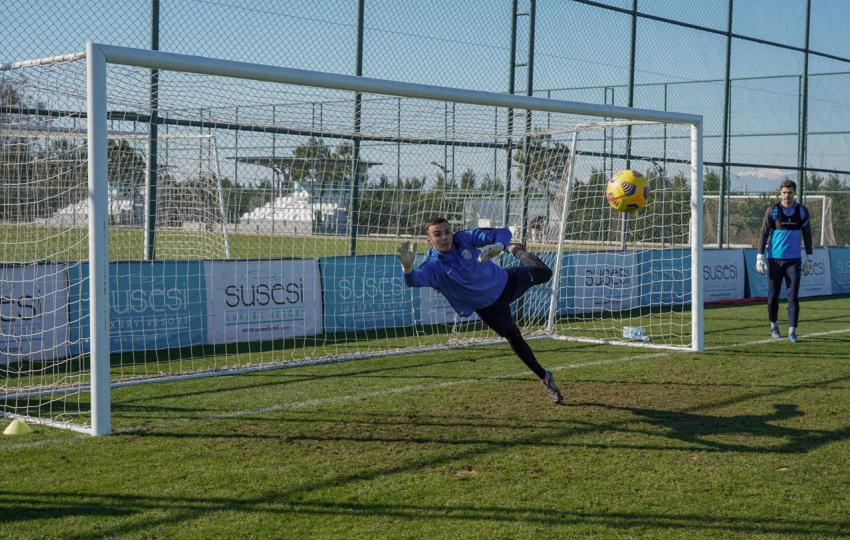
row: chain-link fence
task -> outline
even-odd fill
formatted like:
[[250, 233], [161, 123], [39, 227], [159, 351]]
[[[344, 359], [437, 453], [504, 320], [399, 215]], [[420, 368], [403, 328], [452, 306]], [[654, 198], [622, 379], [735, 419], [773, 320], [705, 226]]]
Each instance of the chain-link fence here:
[[[9, 62], [83, 50], [86, 41], [402, 81], [702, 114], [705, 118], [706, 242], [717, 246], [753, 245], [753, 234], [768, 203], [778, 200], [778, 185], [785, 177], [800, 182], [798, 194], [812, 212], [816, 244], [843, 245], [850, 243], [850, 211], [844, 201], [850, 197], [850, 43], [844, 38], [847, 20], [845, 4], [827, 0], [711, 0], [696, 3], [671, 0], [493, 0], [409, 2], [382, 0], [325, 0], [318, 2], [256, 0], [228, 3], [200, 0], [153, 0], [149, 3], [69, 0], [59, 3], [38, 0], [5, 5], [6, 29], [0, 36], [0, 61]], [[236, 159], [223, 166], [224, 189], [237, 203], [226, 211], [235, 216], [251, 215], [278, 193], [282, 181], [271, 167], [261, 177], [248, 175]], [[460, 188], [462, 172], [453, 166], [454, 148], [447, 147], [432, 170], [418, 172], [424, 186], [443, 180]], [[399, 212], [394, 218], [396, 230], [404, 229], [404, 187], [415, 189], [416, 183], [400, 175], [388, 181], [399, 189], [388, 193]], [[507, 174], [502, 158], [495, 156], [490, 182]], [[322, 220], [329, 232], [344, 218], [328, 211]], [[13, 91], [0, 78], [3, 105], [8, 105]], [[238, 156], [238, 137], [218, 144]], [[445, 133], [455, 130], [454, 112], [446, 110]], [[366, 179], [383, 194], [378, 177]], [[321, 127], [322, 111], [314, 113]]]

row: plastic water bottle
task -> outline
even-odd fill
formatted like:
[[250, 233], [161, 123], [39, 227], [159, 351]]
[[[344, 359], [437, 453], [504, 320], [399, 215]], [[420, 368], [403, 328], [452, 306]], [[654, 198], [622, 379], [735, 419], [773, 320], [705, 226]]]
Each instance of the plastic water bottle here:
[[645, 335], [646, 331], [644, 327], [625, 326], [623, 329], [623, 337], [626, 339], [639, 339], [645, 342], [650, 342], [652, 339]]

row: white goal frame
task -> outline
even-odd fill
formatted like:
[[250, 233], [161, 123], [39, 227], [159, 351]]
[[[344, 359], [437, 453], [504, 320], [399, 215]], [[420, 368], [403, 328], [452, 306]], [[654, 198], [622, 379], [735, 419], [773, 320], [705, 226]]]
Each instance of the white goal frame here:
[[[91, 396], [91, 433], [94, 437], [111, 433], [110, 339], [108, 218], [107, 103], [107, 64], [234, 78], [427, 100], [446, 101], [511, 109], [594, 116], [599, 118], [690, 125], [690, 204], [689, 237], [691, 260], [691, 350], [700, 351], [704, 349], [702, 272], [703, 228], [703, 119], [702, 115], [556, 100], [527, 96], [442, 87], [311, 71], [100, 44], [88, 42], [85, 54], [86, 64], [89, 216], [89, 260]], [[17, 67], [47, 64], [62, 60], [79, 59], [82, 53], [12, 64]], [[549, 312], [549, 336], [555, 311]], [[559, 252], [563, 249], [563, 232]]]

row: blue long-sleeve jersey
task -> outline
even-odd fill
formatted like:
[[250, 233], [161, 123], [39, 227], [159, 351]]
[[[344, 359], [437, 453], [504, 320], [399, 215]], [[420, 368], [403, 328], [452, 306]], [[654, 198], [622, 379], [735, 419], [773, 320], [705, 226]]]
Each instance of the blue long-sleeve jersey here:
[[779, 203], [772, 204], [766, 211], [758, 244], [758, 254], [766, 254], [767, 258], [782, 259], [794, 259], [801, 258], [801, 238], [808, 256], [812, 254], [812, 237], [808, 208], [795, 202], [794, 206], [788, 210]]
[[452, 251], [448, 253], [441, 253], [432, 247], [426, 252], [424, 261], [418, 268], [404, 276], [405, 283], [412, 287], [433, 287], [445, 297], [456, 312], [465, 317], [470, 315], [477, 309], [488, 307], [494, 303], [501, 294], [507, 281], [507, 272], [490, 260], [478, 263], [479, 248], [499, 242], [507, 246], [511, 238], [510, 229], [481, 228], [454, 234]]

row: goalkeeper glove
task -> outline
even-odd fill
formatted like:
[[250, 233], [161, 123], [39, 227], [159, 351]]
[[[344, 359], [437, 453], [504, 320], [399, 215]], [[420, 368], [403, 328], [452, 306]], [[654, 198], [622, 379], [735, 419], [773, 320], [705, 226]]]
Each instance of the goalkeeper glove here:
[[807, 259], [803, 266], [802, 270], [804, 276], [807, 276], [811, 274], [813, 269], [813, 263], [812, 259], [813, 259], [812, 255], [807, 255]]
[[418, 248], [416, 242], [413, 243], [411, 249], [410, 242], [406, 241], [401, 244], [397, 250], [396, 256], [401, 264], [405, 274], [412, 273]]
[[504, 251], [505, 247], [503, 243], [498, 242], [494, 244], [483, 249], [480, 253], [478, 258], [478, 262], [483, 262], [494, 258]]
[[767, 266], [763, 254], [757, 254], [756, 270], [763, 275], [765, 275]]

